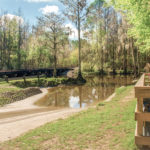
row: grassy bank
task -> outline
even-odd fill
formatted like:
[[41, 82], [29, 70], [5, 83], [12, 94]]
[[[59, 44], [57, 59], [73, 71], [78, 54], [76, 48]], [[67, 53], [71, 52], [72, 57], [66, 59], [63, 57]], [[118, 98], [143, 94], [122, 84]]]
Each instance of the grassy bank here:
[[[11, 86], [7, 83], [2, 81], [1, 83], [0, 81], [0, 106], [4, 106], [2, 105], [9, 103], [7, 102], [12, 100], [10, 98], [8, 101], [7, 94], [6, 93], [10, 92], [14, 92], [18, 93], [20, 89], [20, 88], [13, 86]], [[5, 95], [7, 96], [4, 96]]]
[[36, 78], [26, 78], [25, 80], [21, 79], [19, 80], [15, 80], [9, 81], [9, 84], [13, 85], [20, 88], [35, 87], [45, 87], [56, 86], [60, 84], [65, 84], [67, 82], [68, 78], [38, 78], [40, 79]]
[[86, 111], [82, 112], [67, 119], [47, 124], [41, 127], [29, 132], [26, 134], [14, 140], [1, 144], [0, 147], [1, 150], [12, 150], [16, 149], [25, 150], [42, 150], [46, 149], [59, 150], [71, 150], [69, 149], [76, 150], [84, 149], [97, 150], [110, 150], [108, 149], [117, 150], [132, 150], [136, 149], [134, 142], [134, 134], [135, 128], [134, 113], [136, 101], [133, 97], [130, 99], [126, 99], [125, 96], [131, 95], [130, 92], [134, 88], [131, 86], [121, 88], [116, 90], [116, 95], [111, 102], [105, 102], [101, 103], [95, 108], [91, 108]]
[[[61, 78], [38, 78], [40, 79], [36, 78], [27, 78], [23, 79], [11, 80], [9, 81], [9, 85], [11, 85], [15, 86], [19, 88], [35, 87], [50, 87], [57, 86], [61, 84], [68, 85], [79, 84], [83, 84], [80, 80], [71, 78], [63, 77], [59, 77]], [[3, 82], [4, 84], [4, 81]]]
[[0, 85], [0, 107], [5, 105], [6, 104], [13, 103], [13, 102], [21, 100], [34, 95], [37, 94], [41, 93], [40, 89], [38, 88], [32, 88], [22, 89], [18, 87], [10, 85], [10, 84], [3, 82], [1, 82]]

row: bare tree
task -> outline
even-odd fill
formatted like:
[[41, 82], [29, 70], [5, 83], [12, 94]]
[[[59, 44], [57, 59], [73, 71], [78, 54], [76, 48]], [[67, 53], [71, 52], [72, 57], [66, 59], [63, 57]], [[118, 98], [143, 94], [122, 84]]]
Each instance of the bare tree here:
[[[17, 69], [21, 69], [22, 64], [21, 59], [21, 47], [23, 43], [23, 27], [24, 29], [23, 23], [21, 19], [19, 19], [18, 22], [18, 38], [17, 53]], [[19, 9], [18, 12], [18, 16], [21, 17], [21, 9]]]
[[39, 18], [38, 17], [39, 24], [38, 28], [40, 28], [45, 34], [47, 41], [46, 39], [47, 43], [47, 44], [50, 48], [52, 50], [54, 62], [54, 69], [53, 76], [56, 77], [57, 75], [56, 68], [57, 70], [57, 58], [58, 48], [62, 41], [63, 35], [68, 32], [67, 31], [64, 24], [64, 18], [60, 15], [58, 15], [54, 13], [50, 13], [50, 14], [45, 15]]

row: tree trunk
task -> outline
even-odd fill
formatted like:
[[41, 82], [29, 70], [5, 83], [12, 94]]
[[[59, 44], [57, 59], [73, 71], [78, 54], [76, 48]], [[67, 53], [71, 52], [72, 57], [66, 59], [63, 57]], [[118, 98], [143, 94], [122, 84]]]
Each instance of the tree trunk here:
[[124, 74], [127, 74], [127, 52], [125, 46], [125, 42], [124, 45], [124, 66], [123, 64], [124, 68]]
[[18, 58], [17, 63], [17, 69], [21, 69], [21, 39], [22, 41], [21, 36], [21, 31], [20, 22], [19, 25], [19, 34], [18, 45], [17, 58]]
[[81, 40], [80, 35], [81, 31], [80, 26], [80, 12], [79, 8], [80, 10], [79, 5], [78, 3], [78, 51], [79, 49], [78, 53], [79, 51], [78, 58], [78, 67], [79, 69], [78, 74], [78, 78], [80, 79], [84, 78], [82, 77], [81, 68]]
[[10, 33], [10, 29], [9, 28], [9, 33], [8, 46], [7, 45], [8, 50], [7, 63], [7, 69], [11, 69], [10, 63], [11, 59], [10, 60], [11, 50], [11, 41], [10, 37], [11, 37]]
[[137, 66], [138, 72], [137, 70], [138, 74], [139, 76], [140, 74], [140, 64], [139, 57], [140, 59], [138, 49], [137, 47]]
[[132, 51], [132, 55], [133, 67], [134, 73], [134, 77], [136, 77], [138, 73], [137, 71], [137, 67], [136, 54], [137, 54], [136, 51], [135, 46], [134, 48], [133, 37], [131, 40], [132, 48], [131, 46]]
[[57, 77], [57, 50], [56, 37], [54, 35], [54, 69], [53, 76], [56, 77]]
[[115, 45], [114, 41], [114, 37], [113, 39], [113, 74], [117, 73], [116, 72], [115, 65], [115, 48], [114, 43]]
[[103, 49], [103, 45], [102, 47], [101, 60], [101, 74], [104, 74], [104, 58]]
[[6, 65], [6, 42], [7, 44], [6, 37], [6, 32], [4, 28], [4, 32], [3, 43], [3, 67], [7, 66]]

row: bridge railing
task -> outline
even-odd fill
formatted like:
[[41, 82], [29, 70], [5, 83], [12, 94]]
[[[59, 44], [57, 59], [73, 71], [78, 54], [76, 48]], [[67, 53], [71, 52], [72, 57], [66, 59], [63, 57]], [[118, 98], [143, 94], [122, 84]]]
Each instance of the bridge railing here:
[[135, 120], [137, 121], [136, 125], [135, 138], [135, 143], [138, 145], [150, 145], [150, 74], [143, 74], [135, 86], [135, 96], [137, 99], [137, 103], [135, 113]]

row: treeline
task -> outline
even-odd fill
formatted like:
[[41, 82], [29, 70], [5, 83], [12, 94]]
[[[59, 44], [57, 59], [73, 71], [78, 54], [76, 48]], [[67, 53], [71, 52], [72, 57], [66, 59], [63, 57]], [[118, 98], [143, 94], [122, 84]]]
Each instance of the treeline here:
[[[61, 66], [61, 64], [66, 64], [62, 66], [67, 66], [67, 63], [65, 63], [65, 58], [67, 58], [70, 52], [69, 48], [69, 41], [68, 37], [69, 35], [68, 31], [69, 32], [68, 28], [65, 28], [63, 24], [63, 19], [57, 15], [53, 14], [40, 18], [38, 18], [38, 22], [37, 26], [31, 26], [23, 20], [21, 16], [16, 16], [10, 17], [10, 15], [8, 14], [3, 14], [1, 18], [0, 19], [0, 70], [11, 70], [24, 69], [51, 68], [58, 63]], [[58, 57], [58, 60], [55, 59]]]
[[[74, 67], [79, 66], [79, 70], [88, 71], [97, 71], [102, 74], [108, 71], [115, 73], [119, 71], [126, 74], [130, 71], [134, 72], [135, 75], [138, 75], [150, 58], [148, 44], [148, 36], [143, 33], [140, 37], [140, 32], [134, 23], [129, 20], [133, 17], [128, 17], [128, 11], [118, 9], [122, 2], [118, 0], [110, 5], [103, 0], [95, 0], [92, 4], [88, 5], [87, 0], [78, 0], [74, 1], [68, 0], [61, 0], [68, 12], [63, 15], [51, 13], [37, 18], [37, 26], [31, 26], [27, 23], [19, 16], [11, 18], [6, 14], [2, 14], [0, 18], [0, 70], [32, 69], [37, 68], [45, 68], [54, 67], [54, 76], [56, 76], [56, 67]], [[65, 25], [67, 17], [75, 25], [79, 33], [78, 40], [73, 40], [69, 39], [70, 33], [71, 35], [73, 31]], [[132, 10], [131, 4], [129, 9]], [[148, 26], [145, 30], [145, 34], [147, 30]], [[136, 18], [138, 20], [140, 16]]]
[[[115, 10], [113, 5], [111, 6], [104, 1], [102, 0], [94, 0], [96, 1], [92, 3], [89, 8], [89, 12], [85, 23], [86, 30], [85, 34], [86, 38], [88, 44], [84, 44], [88, 46], [84, 48], [83, 49], [84, 54], [83, 57], [83, 69], [89, 71], [97, 70], [102, 74], [106, 71], [110, 71], [114, 73], [119, 70], [123, 73], [126, 74], [130, 71], [137, 75], [142, 71], [145, 65], [148, 61], [149, 57], [146, 52], [145, 54], [139, 50], [139, 46], [137, 44], [137, 38], [134, 37], [129, 34], [129, 30], [133, 27], [132, 26], [127, 19], [126, 13], [125, 13], [121, 11], [117, 11]], [[123, 2], [122, 0], [122, 4], [123, 6]]]

